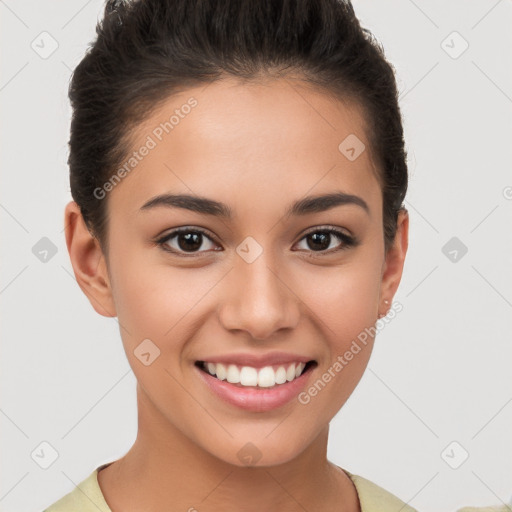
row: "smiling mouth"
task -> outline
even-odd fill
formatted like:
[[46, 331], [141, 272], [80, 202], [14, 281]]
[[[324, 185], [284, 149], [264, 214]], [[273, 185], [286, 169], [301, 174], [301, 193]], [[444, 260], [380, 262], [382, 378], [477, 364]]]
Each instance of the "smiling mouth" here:
[[256, 368], [249, 366], [243, 366], [232, 364], [213, 363], [202, 361], [196, 361], [195, 365], [202, 371], [219, 380], [224, 380], [237, 387], [268, 388], [278, 387], [297, 379], [318, 365], [314, 359], [306, 363], [292, 362], [290, 363], [266, 366], [262, 368]]

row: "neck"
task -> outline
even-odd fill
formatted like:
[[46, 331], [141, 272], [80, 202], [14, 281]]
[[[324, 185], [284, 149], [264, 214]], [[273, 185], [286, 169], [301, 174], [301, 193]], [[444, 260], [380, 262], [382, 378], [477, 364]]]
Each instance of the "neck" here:
[[199, 446], [163, 417], [137, 385], [138, 419], [138, 434], [135, 442], [127, 454], [98, 473], [98, 481], [107, 502], [113, 512], [136, 510], [154, 511], [169, 510], [202, 511], [233, 510], [277, 512], [318, 509], [319, 505], [337, 503], [333, 510], [342, 511], [359, 510], [357, 494], [349, 477], [339, 468], [327, 460], [328, 424], [305, 450], [290, 461], [278, 465], [262, 467], [241, 467], [230, 464], [218, 458]]

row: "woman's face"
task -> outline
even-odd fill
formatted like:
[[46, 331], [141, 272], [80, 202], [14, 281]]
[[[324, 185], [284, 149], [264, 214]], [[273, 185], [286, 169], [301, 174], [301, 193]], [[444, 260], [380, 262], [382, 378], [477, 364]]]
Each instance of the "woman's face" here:
[[[196, 445], [230, 464], [244, 465], [250, 456], [260, 465], [272, 465], [288, 461], [302, 452], [324, 429], [350, 396], [365, 370], [374, 341], [368, 330], [375, 325], [379, 311], [387, 311], [383, 299], [391, 300], [400, 280], [405, 249], [399, 257], [391, 250], [387, 260], [384, 249], [381, 189], [373, 173], [369, 145], [358, 108], [335, 101], [293, 79], [246, 85], [229, 80], [192, 89], [170, 99], [138, 128], [133, 158], [120, 182], [107, 187], [109, 248], [107, 288], [111, 294], [111, 311], [118, 317], [124, 348], [139, 385], [140, 401], [147, 421], [157, 422], [170, 431], [179, 431]], [[199, 368], [197, 361], [237, 364], [249, 381], [261, 367], [271, 365], [270, 381], [258, 388], [229, 384]], [[272, 378], [281, 379], [294, 361], [315, 361], [299, 379], [271, 386]], [[353, 200], [311, 201], [330, 194], [349, 194]], [[192, 197], [149, 203], [153, 198], [167, 194]], [[222, 375], [222, 367], [211, 364], [211, 368]], [[330, 234], [324, 230], [332, 228], [342, 235]], [[406, 240], [406, 221], [401, 226]], [[184, 233], [172, 236], [178, 227]]]

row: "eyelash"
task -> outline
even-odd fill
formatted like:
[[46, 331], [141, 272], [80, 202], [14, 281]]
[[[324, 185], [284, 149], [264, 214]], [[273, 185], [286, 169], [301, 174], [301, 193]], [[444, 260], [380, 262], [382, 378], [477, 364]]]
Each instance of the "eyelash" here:
[[[306, 233], [299, 241], [299, 242], [308, 236], [315, 233], [328, 233], [335, 236], [341, 240], [342, 244], [338, 248], [329, 250], [319, 251], [309, 251], [310, 253], [322, 255], [329, 255], [359, 245], [358, 239], [331, 227], [318, 227]], [[166, 252], [178, 255], [184, 257], [196, 257], [200, 256], [202, 252], [210, 252], [208, 251], [201, 251], [194, 253], [189, 253], [178, 251], [174, 249], [170, 249], [165, 244], [170, 240], [183, 233], [200, 233], [214, 243], [216, 243], [206, 231], [200, 228], [192, 228], [187, 227], [176, 229], [155, 241], [160, 248]]]

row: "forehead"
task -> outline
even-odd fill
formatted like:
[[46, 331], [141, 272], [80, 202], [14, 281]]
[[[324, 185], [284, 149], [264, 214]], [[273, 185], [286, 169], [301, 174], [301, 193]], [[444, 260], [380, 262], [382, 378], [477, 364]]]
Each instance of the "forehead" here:
[[[225, 198], [226, 193], [250, 191], [255, 201], [263, 195], [277, 201], [285, 194], [300, 197], [308, 193], [320, 193], [334, 187], [350, 193], [365, 194], [368, 201], [379, 192], [362, 112], [356, 104], [340, 101], [298, 80], [284, 79], [245, 83], [232, 78], [188, 89], [170, 97], [133, 131], [133, 150], [139, 152], [146, 145], [145, 155], [132, 162], [128, 175], [110, 194], [114, 202], [117, 196], [132, 200], [131, 208], [139, 207], [150, 197], [163, 192], [176, 191], [212, 196], [216, 192]], [[354, 146], [357, 158], [353, 159], [353, 153], [343, 153]]]

